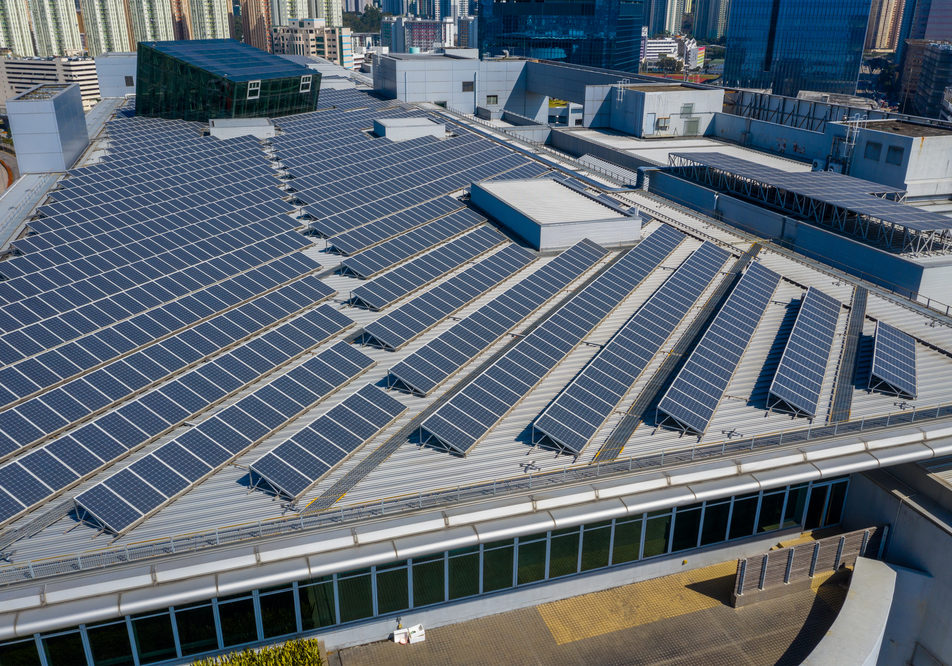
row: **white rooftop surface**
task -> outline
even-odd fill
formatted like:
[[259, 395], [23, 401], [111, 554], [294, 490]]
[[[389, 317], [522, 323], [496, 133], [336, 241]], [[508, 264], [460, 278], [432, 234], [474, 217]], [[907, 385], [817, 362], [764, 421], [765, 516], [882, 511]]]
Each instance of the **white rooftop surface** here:
[[375, 121], [378, 122], [382, 125], [388, 127], [432, 127], [440, 124], [426, 118], [381, 118]]
[[228, 128], [259, 127], [268, 127], [273, 125], [272, 119], [267, 118], [222, 118], [218, 119], [210, 119], [209, 124], [213, 126]]
[[613, 218], [626, 219], [617, 212], [551, 179], [540, 180], [518, 180], [492, 181], [480, 183], [480, 187], [540, 224], [548, 224], [602, 220]]
[[812, 163], [797, 161], [704, 137], [679, 137], [643, 139], [609, 130], [591, 129], [573, 129], [572, 133], [608, 147], [625, 152], [644, 160], [660, 165], [667, 166], [669, 153], [685, 151], [700, 152], [716, 152], [729, 155], [788, 172], [802, 172], [811, 171]]

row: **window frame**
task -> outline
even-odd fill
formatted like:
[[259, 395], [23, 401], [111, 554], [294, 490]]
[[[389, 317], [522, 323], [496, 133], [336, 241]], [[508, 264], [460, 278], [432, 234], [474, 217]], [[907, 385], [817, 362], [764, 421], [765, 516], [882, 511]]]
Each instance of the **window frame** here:
[[[248, 82], [247, 92], [246, 99], [249, 100], [259, 99], [261, 90], [261, 80], [254, 80]], [[254, 91], [254, 94], [251, 93]]]

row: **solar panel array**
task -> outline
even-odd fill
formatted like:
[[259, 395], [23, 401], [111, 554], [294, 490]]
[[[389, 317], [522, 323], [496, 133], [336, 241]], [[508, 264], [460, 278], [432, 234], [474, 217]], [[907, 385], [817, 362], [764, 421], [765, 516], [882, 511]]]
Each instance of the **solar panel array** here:
[[373, 365], [371, 359], [346, 343], [340, 342], [258, 389], [122, 470], [98, 483], [75, 497], [78, 508], [108, 529], [120, 533], [218, 469], [255, 443], [266, 438], [290, 421]]
[[856, 214], [868, 216], [917, 231], [935, 231], [952, 229], [952, 218], [891, 200], [878, 197], [873, 194], [899, 194], [903, 190], [829, 171], [788, 172], [720, 153], [700, 153], [672, 153], [671, 157], [682, 158], [709, 167], [729, 172], [748, 179], [846, 209]]
[[769, 403], [786, 410], [816, 418], [826, 367], [832, 355], [832, 346], [841, 308], [840, 302], [815, 288], [810, 286], [802, 303], [769, 390]]
[[[32, 506], [43, 502], [79, 480], [117, 460], [132, 450], [154, 440], [212, 406], [236, 394], [279, 367], [353, 324], [351, 320], [329, 305], [323, 305], [286, 322], [251, 340], [226, 352], [135, 400], [31, 451], [0, 468], [0, 522], [6, 521]], [[65, 413], [65, 397], [54, 392], [43, 395], [44, 400]], [[228, 333], [209, 324], [210, 329], [224, 337]], [[82, 414], [67, 413], [71, 418]]]
[[457, 453], [464, 455], [541, 380], [606, 316], [665, 259], [684, 238], [682, 233], [667, 226], [662, 226], [626, 253], [552, 315], [518, 342], [490, 367], [454, 395], [420, 425], [424, 436]]
[[534, 258], [531, 252], [515, 244], [509, 244], [504, 248], [438, 285], [432, 289], [364, 327], [364, 342], [392, 350], [397, 349], [462, 307], [529, 264]]
[[871, 388], [888, 391], [913, 400], [917, 395], [916, 345], [913, 337], [879, 320], [876, 327], [870, 383]]
[[578, 455], [586, 447], [615, 408], [713, 279], [730, 255], [727, 251], [706, 242], [689, 257], [639, 309], [533, 423], [534, 434], [546, 437], [558, 446]]
[[439, 246], [433, 250], [376, 278], [371, 282], [355, 288], [351, 293], [352, 301], [359, 305], [375, 310], [380, 310], [456, 268], [506, 241], [505, 236], [491, 226], [485, 225], [451, 242]]
[[[82, 339], [75, 349], [49, 352], [38, 359], [11, 366], [0, 372], [10, 389], [24, 391], [39, 385], [47, 389], [60, 379], [43, 364], [49, 356], [57, 355], [59, 372], [81, 375], [51, 390], [47, 390], [0, 413], [0, 455], [6, 455], [45, 438], [77, 421], [103, 409], [200, 362], [223, 348], [252, 335], [286, 317], [332, 295], [334, 291], [315, 277], [308, 276], [218, 315], [206, 318], [202, 324], [152, 343], [147, 333], [140, 329], [137, 340], [143, 348], [129, 353], [134, 343], [115, 329], [105, 329], [93, 339], [97, 344], [84, 345]], [[184, 305], [176, 302], [181, 312], [192, 314]]]
[[316, 483], [347, 457], [372, 438], [408, 408], [373, 385], [366, 385], [250, 466], [251, 471], [263, 479], [278, 493], [294, 500]]
[[486, 220], [469, 209], [462, 209], [445, 217], [441, 218], [345, 259], [341, 263], [341, 272], [366, 279], [440, 244], [482, 223]]
[[499, 144], [489, 141], [463, 127], [454, 127], [452, 134], [443, 139], [423, 137], [397, 143], [368, 134], [376, 118], [427, 117], [422, 111], [383, 107], [391, 103], [372, 100], [354, 91], [335, 91], [328, 97], [322, 90], [322, 104], [331, 101], [340, 108], [280, 119], [282, 134], [272, 140], [284, 164], [295, 176], [290, 182], [312, 219], [311, 230], [330, 239], [372, 222], [376, 228], [367, 230], [368, 236], [356, 233], [357, 245], [350, 238], [331, 241], [334, 247], [346, 253], [352, 253], [384, 239], [381, 234], [396, 235], [449, 211], [428, 212], [427, 205], [467, 186], [472, 182], [496, 177], [531, 178], [549, 172], [548, 168]]
[[426, 395], [473, 358], [487, 348], [517, 324], [590, 268], [607, 254], [605, 250], [591, 241], [583, 240], [551, 261], [510, 289], [452, 327], [390, 369], [391, 385], [422, 395]]
[[679, 428], [699, 434], [704, 433], [780, 279], [779, 275], [755, 262], [746, 271], [661, 400], [658, 405], [659, 421], [662, 425], [672, 422]]

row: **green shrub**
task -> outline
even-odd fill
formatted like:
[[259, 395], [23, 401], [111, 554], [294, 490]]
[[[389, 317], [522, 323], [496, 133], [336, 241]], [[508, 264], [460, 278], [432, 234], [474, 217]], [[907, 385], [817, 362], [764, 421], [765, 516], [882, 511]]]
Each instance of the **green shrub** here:
[[247, 649], [242, 651], [214, 657], [205, 658], [194, 662], [193, 666], [325, 666], [320, 654], [318, 639], [302, 639], [289, 641], [281, 645], [264, 647], [259, 649]]

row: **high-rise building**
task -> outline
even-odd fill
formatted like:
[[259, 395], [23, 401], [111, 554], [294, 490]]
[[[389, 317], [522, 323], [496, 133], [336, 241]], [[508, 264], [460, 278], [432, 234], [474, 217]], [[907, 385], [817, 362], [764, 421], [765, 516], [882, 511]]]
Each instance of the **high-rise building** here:
[[[187, 0], [190, 18], [189, 39], [222, 39], [229, 38], [232, 32], [231, 21], [231, 0]], [[183, 0], [183, 6], [187, 1]]]
[[125, 2], [121, 0], [80, 0], [87, 51], [92, 57], [108, 51], [125, 51], [134, 50], [134, 46]]
[[457, 18], [457, 45], [461, 48], [478, 48], [478, 21], [476, 16], [465, 16]]
[[28, 57], [36, 54], [31, 36], [29, 16], [26, 0], [0, 0], [0, 47], [10, 48], [14, 56]]
[[685, 0], [667, 0], [665, 11], [665, 17], [664, 28], [665, 32], [676, 35], [681, 33], [685, 10]]
[[262, 50], [270, 52], [272, 48], [271, 43], [271, 3], [267, 0], [241, 0], [242, 41]]
[[726, 34], [728, 13], [731, 0], [697, 0], [694, 4], [694, 36], [698, 39], [713, 41], [721, 38]]
[[641, 30], [645, 14], [644, 0], [581, 0], [577, 1], [549, 0], [530, 3], [493, 0], [480, 0], [478, 29], [481, 51], [496, 55], [506, 51], [513, 55], [569, 62], [576, 64], [637, 72], [640, 52]]
[[456, 46], [456, 22], [451, 18], [441, 20], [425, 19], [410, 17], [384, 17], [381, 26], [381, 45], [388, 47], [391, 53], [406, 53], [413, 49], [428, 51], [438, 46]]
[[[873, 0], [867, 30], [866, 42], [864, 48], [868, 50], [895, 50], [903, 13], [907, 0]], [[915, 0], [908, 0], [909, 3]]]
[[44, 56], [64, 56], [81, 55], [83, 51], [74, 0], [30, 0], [30, 10], [37, 55]]
[[173, 32], [175, 40], [186, 40], [191, 38], [191, 16], [189, 0], [170, 0], [172, 18]]
[[667, 15], [668, 0], [645, 0], [644, 13], [644, 22], [648, 29], [649, 38], [665, 33], [665, 26]]
[[130, 0], [129, 5], [135, 42], [144, 41], [170, 41], [175, 39], [175, 35], [172, 6], [170, 0]]
[[896, 40], [896, 58], [901, 63], [904, 56], [906, 45], [906, 40], [947, 40], [952, 38], [952, 0], [906, 0]]
[[332, 28], [337, 27], [343, 27], [343, 18], [342, 20], [343, 9], [341, 0], [308, 0], [316, 4], [316, 14], [315, 18], [323, 18], [327, 26]]
[[933, 118], [940, 118], [944, 93], [946, 88], [952, 85], [952, 42], [932, 42], [927, 47], [923, 55], [921, 72], [918, 80], [914, 102], [915, 111], [920, 115]]
[[352, 34], [349, 28], [328, 27], [323, 19], [307, 19], [294, 20], [288, 25], [272, 27], [272, 43], [274, 54], [314, 56], [326, 59], [348, 69], [354, 69], [353, 47]]
[[733, 0], [729, 16], [723, 81], [726, 86], [772, 90], [774, 94], [794, 96], [801, 90], [853, 94], [856, 89], [870, 9], [870, 0]]

